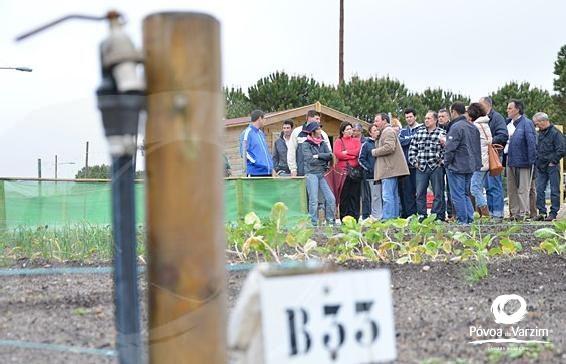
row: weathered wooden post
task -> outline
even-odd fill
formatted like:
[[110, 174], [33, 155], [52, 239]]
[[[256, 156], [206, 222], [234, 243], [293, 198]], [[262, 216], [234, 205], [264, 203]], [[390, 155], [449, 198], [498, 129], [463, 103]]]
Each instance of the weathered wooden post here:
[[226, 328], [224, 251], [222, 142], [223, 126], [223, 100], [221, 88], [220, 27], [217, 20], [205, 14], [173, 12], [149, 15], [144, 21], [144, 53], [147, 82], [148, 119], [146, 129], [147, 217], [149, 260], [149, 354], [152, 363], [226, 364], [225, 335]]

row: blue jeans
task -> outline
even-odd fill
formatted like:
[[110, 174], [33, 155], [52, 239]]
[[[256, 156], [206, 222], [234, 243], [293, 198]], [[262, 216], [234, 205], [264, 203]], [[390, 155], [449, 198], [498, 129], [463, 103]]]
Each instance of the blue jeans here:
[[546, 206], [546, 198], [545, 191], [548, 184], [550, 182], [551, 202], [550, 215], [556, 216], [560, 208], [560, 183], [559, 166], [550, 166], [542, 169], [536, 168], [536, 192], [537, 194], [536, 203], [539, 214], [546, 215], [547, 211]]
[[484, 187], [485, 183], [484, 182], [489, 171], [477, 171], [473, 173], [471, 180], [471, 193], [475, 200], [477, 207], [482, 207], [487, 205], [486, 192], [485, 194]]
[[472, 173], [458, 173], [448, 170], [447, 173], [450, 186], [451, 197], [456, 216], [457, 222], [460, 224], [467, 224], [473, 222], [473, 207], [470, 198], [469, 199]]
[[[491, 216], [503, 218], [504, 207], [503, 182], [502, 175], [496, 176], [492, 176], [487, 172], [487, 177], [484, 182], [485, 184], [487, 200], [487, 205], [490, 212]], [[502, 158], [500, 155], [500, 161]]]
[[436, 214], [437, 218], [441, 220], [445, 220], [444, 182], [444, 167], [439, 166], [433, 170], [427, 166], [424, 172], [417, 169], [416, 176], [416, 197], [417, 213], [421, 216], [427, 216], [427, 195], [429, 183], [431, 184], [434, 195], [434, 199], [431, 211], [431, 213]]
[[386, 220], [389, 219], [398, 218], [400, 213], [399, 209], [400, 205], [397, 177], [382, 179], [382, 191], [383, 209], [383, 213], [382, 218]]
[[336, 205], [335, 198], [328, 184], [323, 175], [307, 174], [305, 177], [308, 196], [309, 215], [310, 215], [312, 224], [316, 226], [318, 222], [318, 205], [319, 191], [321, 191], [325, 201], [325, 215], [326, 219], [329, 224], [334, 224], [335, 208]]

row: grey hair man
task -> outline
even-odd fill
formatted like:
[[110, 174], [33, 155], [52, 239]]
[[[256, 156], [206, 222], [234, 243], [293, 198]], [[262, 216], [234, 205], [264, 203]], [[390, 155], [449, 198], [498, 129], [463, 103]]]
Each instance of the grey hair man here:
[[[560, 206], [560, 172], [559, 163], [565, 152], [564, 138], [561, 132], [551, 123], [547, 114], [543, 112], [537, 112], [533, 117], [533, 121], [538, 128], [538, 134], [536, 150], [535, 173], [536, 171], [536, 204], [539, 214], [535, 219], [539, 221], [552, 221], [556, 219]], [[551, 206], [549, 215], [547, 215], [545, 192], [548, 184], [550, 184], [550, 188]]]

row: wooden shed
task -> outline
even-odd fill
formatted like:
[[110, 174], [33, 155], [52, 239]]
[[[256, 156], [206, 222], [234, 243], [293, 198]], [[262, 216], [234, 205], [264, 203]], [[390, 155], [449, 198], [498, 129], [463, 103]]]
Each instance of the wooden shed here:
[[[339, 134], [339, 127], [341, 122], [345, 120], [353, 124], [358, 122], [366, 127], [370, 125], [366, 122], [316, 102], [316, 103], [293, 109], [265, 114], [265, 125], [263, 129], [267, 139], [267, 143], [271, 153], [275, 142], [279, 137], [282, 127], [283, 121], [287, 119], [292, 119], [296, 127], [303, 124], [306, 120], [306, 115], [308, 111], [313, 109], [317, 111], [321, 114], [321, 123], [325, 132], [327, 133], [332, 143]], [[239, 141], [240, 135], [250, 122], [250, 116], [243, 117], [225, 120], [225, 147], [224, 151], [228, 158], [232, 168], [232, 172], [234, 176], [241, 175], [243, 171], [242, 160], [239, 153]]]

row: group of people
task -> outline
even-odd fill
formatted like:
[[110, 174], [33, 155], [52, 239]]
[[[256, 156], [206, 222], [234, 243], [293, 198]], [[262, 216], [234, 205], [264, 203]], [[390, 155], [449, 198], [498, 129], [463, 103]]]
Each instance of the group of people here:
[[[409, 108], [404, 111], [406, 125], [403, 129], [397, 120], [391, 120], [388, 113], [377, 113], [372, 124], [365, 131], [361, 124], [342, 121], [339, 134], [332, 144], [329, 137], [320, 124], [320, 114], [314, 110], [308, 111], [305, 123], [295, 128], [292, 120], [284, 121], [280, 137], [270, 154], [263, 132], [264, 112], [257, 110], [252, 112], [250, 125], [242, 132], [240, 139], [242, 156], [246, 161], [246, 176], [305, 176], [308, 199], [308, 210], [313, 225], [319, 224], [319, 210], [323, 210], [327, 224], [334, 224], [336, 215], [342, 220], [346, 216], [361, 218], [388, 219], [418, 215], [422, 220], [428, 216], [428, 196], [429, 184], [434, 196], [430, 212], [440, 221], [453, 220], [461, 224], [472, 223], [476, 211], [482, 216], [500, 219], [504, 217], [503, 173], [494, 173], [493, 158], [507, 164], [505, 170], [510, 219], [519, 220], [531, 219], [551, 221], [556, 219], [560, 206], [560, 162], [566, 150], [563, 134], [550, 122], [548, 114], [537, 112], [530, 121], [524, 114], [524, 104], [518, 100], [511, 100], [507, 107], [507, 119], [493, 109], [492, 100], [487, 96], [469, 105], [457, 101], [447, 109], [427, 112], [421, 125], [417, 120], [416, 110]], [[546, 206], [546, 190], [549, 183], [551, 205], [549, 213]], [[336, 174], [341, 177], [336, 185]]]

